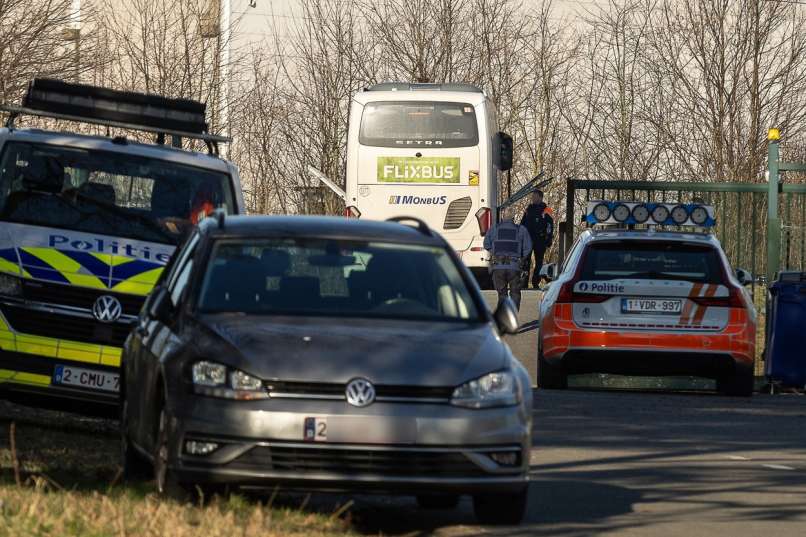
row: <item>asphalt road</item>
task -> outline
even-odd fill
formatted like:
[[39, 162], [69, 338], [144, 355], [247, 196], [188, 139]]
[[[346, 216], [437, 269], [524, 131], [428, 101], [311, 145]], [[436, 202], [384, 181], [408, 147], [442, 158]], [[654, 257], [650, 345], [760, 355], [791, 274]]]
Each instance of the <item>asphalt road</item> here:
[[492, 528], [474, 527], [471, 502], [465, 499], [455, 511], [426, 511], [418, 509], [413, 501], [370, 498], [359, 501], [353, 509], [354, 521], [367, 534], [402, 535], [504, 535], [580, 536], [595, 534], [638, 536], [718, 536], [801, 535], [806, 534], [806, 398], [794, 395], [756, 396], [749, 400], [707, 395], [611, 392], [570, 390], [565, 392], [537, 391], [529, 514], [520, 527]]

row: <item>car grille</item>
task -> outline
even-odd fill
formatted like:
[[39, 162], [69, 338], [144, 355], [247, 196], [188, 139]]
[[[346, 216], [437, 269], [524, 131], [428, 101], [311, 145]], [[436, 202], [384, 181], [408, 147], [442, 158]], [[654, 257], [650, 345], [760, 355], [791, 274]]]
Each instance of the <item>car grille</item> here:
[[2, 312], [9, 323], [14, 330], [21, 333], [46, 337], [121, 347], [131, 329], [131, 325], [120, 323], [103, 324], [93, 319], [74, 316], [43, 312], [22, 307], [3, 305]]
[[143, 296], [123, 294], [109, 291], [69, 285], [49, 283], [29, 280], [23, 280], [22, 284], [24, 300], [67, 306], [83, 308], [90, 311], [98, 297], [105, 295], [111, 295], [118, 299], [121, 304], [124, 315], [137, 315], [142, 307], [145, 297]]
[[387, 476], [472, 477], [486, 475], [486, 472], [462, 454], [454, 452], [387, 450], [368, 449], [313, 447], [309, 448], [292, 446], [257, 446], [230, 463], [231, 467], [293, 472], [320, 472], [383, 475]]
[[[266, 381], [266, 386], [269, 392], [279, 394], [276, 396], [291, 395], [304, 398], [305, 396], [343, 398], [345, 397], [346, 384], [338, 383], [285, 382], [281, 381]], [[448, 387], [407, 386], [391, 385], [375, 385], [376, 399], [381, 400], [385, 399], [408, 400], [415, 402], [422, 400], [434, 401], [441, 400], [448, 402], [455, 388]]]
[[462, 226], [468, 215], [472, 206], [472, 199], [469, 197], [463, 197], [451, 202], [448, 207], [446, 217], [444, 222], [443, 229], [448, 230], [454, 230], [459, 228]]

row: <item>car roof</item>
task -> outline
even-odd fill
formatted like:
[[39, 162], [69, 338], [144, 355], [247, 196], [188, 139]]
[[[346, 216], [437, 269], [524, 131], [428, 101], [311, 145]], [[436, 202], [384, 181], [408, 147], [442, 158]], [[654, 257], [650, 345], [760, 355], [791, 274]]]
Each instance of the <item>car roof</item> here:
[[446, 243], [437, 232], [430, 235], [412, 226], [391, 222], [349, 219], [341, 217], [317, 216], [251, 216], [226, 216], [221, 228], [215, 218], [206, 219], [200, 226], [202, 232], [213, 238], [257, 238], [296, 237], [395, 242], [399, 243], [428, 245], [444, 247]]
[[366, 91], [357, 93], [354, 97], [354, 101], [360, 104], [365, 105], [371, 102], [385, 101], [388, 102], [451, 102], [466, 103], [474, 106], [478, 106], [486, 101], [486, 96], [480, 92], [418, 90], [414, 91], [404, 91]]
[[647, 229], [632, 230], [618, 229], [595, 229], [584, 231], [586, 235], [585, 240], [589, 243], [615, 240], [658, 241], [685, 242], [689, 243], [693, 242], [711, 245], [717, 247], [721, 246], [715, 235], [709, 233], [705, 233], [688, 231], [654, 231]]
[[13, 129], [1, 128], [0, 133], [0, 141], [38, 143], [73, 148], [102, 151], [144, 157], [218, 171], [229, 174], [229, 162], [213, 155], [176, 148], [164, 145], [141, 143], [131, 139], [126, 139], [126, 143], [115, 143], [112, 138], [101, 136], [93, 136], [70, 132], [57, 132], [38, 129], [18, 128]]

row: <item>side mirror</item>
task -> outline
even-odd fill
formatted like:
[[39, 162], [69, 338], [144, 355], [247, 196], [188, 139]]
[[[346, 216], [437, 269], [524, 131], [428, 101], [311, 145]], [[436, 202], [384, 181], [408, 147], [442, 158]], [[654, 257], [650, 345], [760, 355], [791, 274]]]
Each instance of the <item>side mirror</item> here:
[[494, 163], [497, 168], [502, 171], [506, 171], [511, 169], [513, 164], [513, 149], [514, 147], [513, 138], [509, 135], [503, 132], [498, 132], [495, 136], [496, 141], [495, 146]]
[[509, 297], [505, 297], [500, 303], [493, 315], [497, 326], [499, 330], [502, 334], [516, 334], [519, 328], [519, 324], [517, 314], [517, 310], [514, 303]]
[[746, 286], [754, 283], [754, 279], [752, 273], [744, 269], [738, 268], [740, 269], [736, 269], [736, 277], [739, 282], [742, 286]]
[[145, 304], [145, 310], [148, 316], [152, 319], [162, 321], [166, 320], [170, 311], [171, 306], [170, 299], [170, 295], [166, 287], [160, 286], [155, 288]]
[[540, 271], [539, 276], [550, 282], [556, 279], [557, 275], [557, 267], [556, 263], [549, 263], [542, 266]]

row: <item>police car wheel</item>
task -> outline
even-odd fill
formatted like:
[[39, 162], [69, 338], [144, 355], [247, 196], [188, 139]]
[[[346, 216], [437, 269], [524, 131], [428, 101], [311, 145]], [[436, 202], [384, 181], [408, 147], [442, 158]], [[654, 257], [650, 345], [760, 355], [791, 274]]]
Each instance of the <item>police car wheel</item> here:
[[561, 390], [567, 388], [567, 374], [561, 366], [551, 364], [544, 359], [541, 347], [538, 352], [537, 377], [537, 384], [540, 389], [548, 389]]
[[717, 390], [722, 394], [729, 396], [749, 397], [752, 396], [755, 381], [753, 367], [751, 366], [736, 364], [734, 371], [730, 374], [722, 378], [717, 380]]

